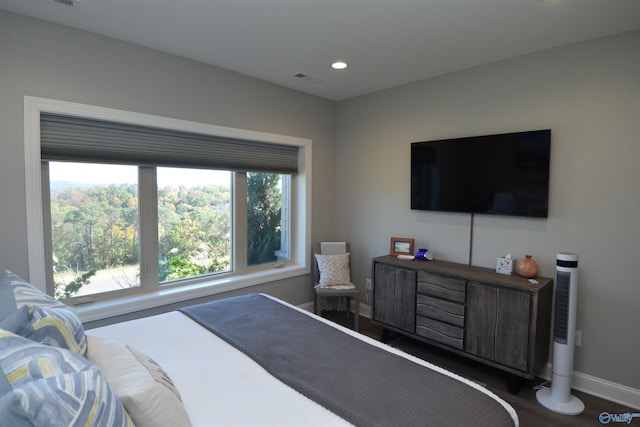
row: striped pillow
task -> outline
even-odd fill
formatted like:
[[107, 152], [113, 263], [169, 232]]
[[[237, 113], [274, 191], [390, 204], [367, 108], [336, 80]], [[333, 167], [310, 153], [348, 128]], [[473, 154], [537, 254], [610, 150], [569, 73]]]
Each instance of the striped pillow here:
[[41, 344], [0, 329], [0, 425], [74, 426], [134, 426], [122, 405], [97, 367], [83, 357], [72, 351]]
[[9, 271], [5, 271], [0, 282], [0, 328], [4, 329], [39, 342], [57, 347], [70, 349], [82, 355], [86, 353], [87, 344], [83, 326], [75, 311], [66, 305], [41, 291]]

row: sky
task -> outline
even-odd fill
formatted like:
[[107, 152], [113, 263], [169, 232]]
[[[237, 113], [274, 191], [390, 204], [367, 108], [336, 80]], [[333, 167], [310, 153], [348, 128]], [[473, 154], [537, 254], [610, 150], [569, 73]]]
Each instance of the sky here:
[[[83, 163], [49, 162], [50, 181], [66, 181], [108, 185], [113, 184], [137, 184], [137, 166], [132, 166], [89, 164]], [[230, 185], [230, 172], [196, 169], [158, 168], [158, 188], [172, 186], [176, 187], [182, 185], [188, 187], [210, 184], [223, 184]]]

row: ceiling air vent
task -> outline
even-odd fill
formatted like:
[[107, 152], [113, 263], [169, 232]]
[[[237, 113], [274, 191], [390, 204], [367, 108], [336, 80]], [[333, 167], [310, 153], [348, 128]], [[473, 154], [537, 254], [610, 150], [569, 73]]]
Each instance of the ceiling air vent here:
[[69, 6], [76, 6], [77, 2], [77, 0], [54, 0], [54, 2], [62, 5]]
[[318, 78], [301, 72], [298, 72], [291, 75], [291, 76], [305, 81], [309, 83], [320, 83], [323, 81], [322, 80]]

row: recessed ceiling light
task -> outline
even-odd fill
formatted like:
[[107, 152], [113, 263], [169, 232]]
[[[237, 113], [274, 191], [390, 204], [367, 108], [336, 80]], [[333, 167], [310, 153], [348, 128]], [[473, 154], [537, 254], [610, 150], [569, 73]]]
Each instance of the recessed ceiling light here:
[[341, 61], [337, 61], [332, 64], [331, 67], [336, 70], [342, 70], [347, 68], [348, 66], [349, 65], [345, 62]]

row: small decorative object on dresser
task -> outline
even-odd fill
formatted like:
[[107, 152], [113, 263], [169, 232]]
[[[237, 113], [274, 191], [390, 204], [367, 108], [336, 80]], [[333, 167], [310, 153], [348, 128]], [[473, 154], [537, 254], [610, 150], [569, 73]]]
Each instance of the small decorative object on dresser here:
[[414, 247], [414, 239], [410, 238], [406, 238], [392, 237], [390, 244], [390, 255], [394, 256], [403, 255], [413, 255]]
[[533, 278], [537, 275], [538, 269], [538, 265], [536, 261], [532, 259], [532, 255], [524, 255], [526, 257], [518, 262], [518, 273], [521, 277], [528, 278]]
[[428, 260], [430, 261], [434, 259], [433, 254], [426, 249], [427, 248], [420, 248], [416, 254], [416, 259], [424, 260]]
[[512, 257], [510, 253], [505, 256], [497, 258], [496, 267], [496, 272], [500, 274], [511, 275], [514, 273], [516, 259]]

